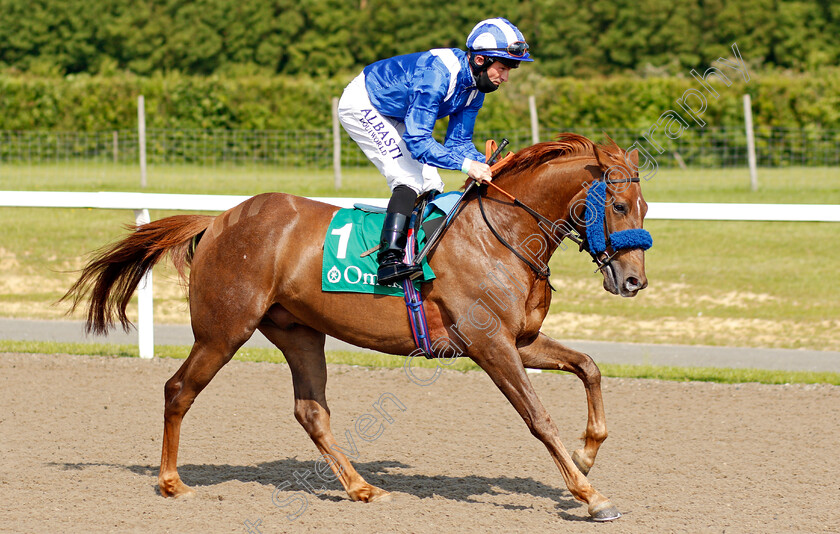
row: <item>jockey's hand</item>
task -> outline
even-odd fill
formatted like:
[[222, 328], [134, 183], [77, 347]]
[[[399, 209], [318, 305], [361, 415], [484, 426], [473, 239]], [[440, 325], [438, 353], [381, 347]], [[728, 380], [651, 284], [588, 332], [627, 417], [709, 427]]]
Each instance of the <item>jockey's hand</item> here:
[[492, 181], [492, 175], [489, 165], [476, 161], [471, 161], [468, 173], [468, 176], [480, 183], [488, 182]]

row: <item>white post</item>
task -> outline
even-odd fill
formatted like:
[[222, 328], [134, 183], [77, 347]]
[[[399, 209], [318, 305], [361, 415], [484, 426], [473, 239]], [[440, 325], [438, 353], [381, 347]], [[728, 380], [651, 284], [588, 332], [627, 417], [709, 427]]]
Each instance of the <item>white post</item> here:
[[751, 98], [749, 94], [743, 94], [746, 135], [747, 139], [748, 162], [750, 174], [751, 191], [758, 191], [757, 170], [755, 148], [755, 144], [753, 126], [751, 107]]
[[146, 176], [146, 133], [144, 95], [138, 95], [138, 133], [139, 155], [141, 187], [145, 188], [147, 183]]
[[537, 144], [539, 141], [539, 134], [538, 117], [537, 113], [535, 96], [531, 95], [529, 98], [530, 118], [531, 122], [532, 144]]
[[[150, 359], [154, 357], [154, 332], [153, 309], [153, 285], [152, 270], [150, 269], [143, 277], [138, 287], [138, 322], [137, 326], [138, 334], [139, 358]], [[150, 216], [147, 208], [134, 211], [137, 226], [150, 222]]]
[[340, 125], [338, 115], [338, 105], [339, 99], [336, 97], [332, 97], [332, 116], [333, 138], [333, 157], [334, 179], [334, 186], [336, 190], [340, 189], [342, 185], [341, 166], [341, 150]]

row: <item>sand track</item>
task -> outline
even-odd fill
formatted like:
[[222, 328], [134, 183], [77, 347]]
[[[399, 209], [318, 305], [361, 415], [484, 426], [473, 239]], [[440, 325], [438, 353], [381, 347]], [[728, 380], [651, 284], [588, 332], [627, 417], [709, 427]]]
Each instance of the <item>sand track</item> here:
[[[604, 393], [610, 434], [589, 477], [598, 490], [610, 497], [626, 516], [608, 525], [586, 521], [586, 508], [570, 496], [549, 456], [484, 374], [447, 372], [427, 388], [411, 383], [402, 371], [331, 366], [328, 388], [333, 430], [342, 445], [351, 431], [358, 448], [357, 468], [368, 481], [393, 492], [393, 503], [353, 504], [334, 480], [318, 496], [304, 493], [300, 478], [322, 485], [313, 473], [317, 452], [292, 415], [292, 387], [287, 366], [234, 362], [225, 367], [197, 400], [184, 422], [180, 460], [182, 478], [199, 492], [193, 500], [175, 501], [160, 498], [155, 487], [160, 454], [163, 384], [182, 362], [58, 355], [0, 354], [0, 530], [16, 532], [140, 531], [145, 532], [247, 532], [245, 520], [257, 524], [260, 532], [546, 532], [840, 532], [840, 387], [739, 385], [604, 379]], [[544, 374], [530, 376], [570, 450], [576, 447], [586, 419], [583, 387], [575, 377]], [[381, 435], [373, 441], [360, 440], [352, 425], [386, 392], [397, 398], [406, 410], [392, 409], [393, 423], [384, 422]], [[285, 518], [304, 500], [308, 507], [294, 522]]]

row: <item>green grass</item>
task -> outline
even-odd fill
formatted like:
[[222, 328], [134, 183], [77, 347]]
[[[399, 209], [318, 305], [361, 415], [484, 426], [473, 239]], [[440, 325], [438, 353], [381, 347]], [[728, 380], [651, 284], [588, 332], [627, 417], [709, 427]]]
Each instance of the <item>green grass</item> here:
[[[342, 189], [336, 191], [332, 170], [273, 167], [260, 165], [242, 166], [200, 167], [184, 165], [150, 166], [147, 172], [147, 188], [140, 187], [139, 167], [99, 163], [85, 163], [84, 166], [45, 165], [41, 166], [0, 165], [0, 190], [63, 191], [116, 191], [162, 193], [252, 195], [267, 191], [283, 191], [305, 196], [342, 196], [346, 197], [365, 196], [383, 197], [389, 194], [385, 181], [373, 166], [362, 168], [346, 168], [342, 170]], [[447, 174], [453, 179], [461, 173], [451, 173]]]
[[[835, 283], [840, 256], [840, 225], [830, 223], [725, 222], [652, 220], [645, 223], [656, 243], [646, 256], [646, 268], [650, 286], [634, 299], [622, 299], [606, 293], [587, 256], [572, 249], [556, 252], [551, 262], [555, 292], [544, 330], [555, 338], [840, 350], [840, 284]], [[0, 210], [0, 316], [56, 318], [67, 308], [50, 306], [72, 284], [74, 274], [67, 272], [80, 266], [85, 254], [124, 235], [123, 225], [133, 223], [133, 214], [127, 210], [7, 208]], [[787, 169], [759, 169], [760, 192], [750, 193], [748, 173], [742, 170], [662, 170], [642, 187], [649, 201], [705, 202], [840, 203], [840, 168], [791, 168]], [[190, 167], [166, 167], [150, 172], [149, 192], [252, 194], [268, 190], [281, 190], [311, 196], [337, 196], [329, 170], [237, 168], [207, 176]], [[29, 168], [31, 179], [22, 180], [11, 177], [9, 166], [0, 166], [0, 189], [111, 190], [139, 190], [135, 178], [109, 174], [114, 166], [103, 165], [100, 175], [92, 172], [82, 177], [74, 167]], [[157, 322], [186, 322], [186, 307], [168, 266], [155, 270]], [[388, 191], [381, 176], [372, 168], [345, 170], [341, 196], [385, 196]], [[459, 186], [464, 176], [458, 173], [443, 173], [449, 190]], [[154, 220], [176, 212], [152, 211]]]
[[750, 191], [749, 172], [745, 169], [661, 169], [642, 186], [646, 201], [661, 202], [711, 202], [829, 204], [840, 204], [840, 167], [791, 167], [787, 168], [758, 168], [758, 191]]
[[[601, 364], [600, 368], [603, 376], [608, 377], [654, 379], [674, 381], [700, 381], [732, 384], [755, 382], [769, 384], [786, 384], [791, 383], [840, 385], [840, 373], [824, 372], [804, 372], [748, 369], [638, 365]], [[138, 357], [138, 350], [136, 345], [64, 343], [21, 341], [0, 341], [0, 352], [89, 355], [96, 356]], [[326, 351], [327, 363], [383, 368], [403, 368], [405, 357], [344, 351]], [[282, 364], [286, 363], [280, 352], [272, 349], [254, 348], [244, 348], [239, 350], [234, 359], [242, 361], [263, 362]], [[184, 359], [189, 351], [189, 347], [164, 345], [155, 347], [157, 357]], [[481, 371], [470, 359], [463, 358], [444, 368], [462, 372]], [[434, 369], [436, 362], [416, 357], [412, 363], [412, 368]]]
[[[783, 318], [814, 320], [840, 317], [840, 285], [833, 283], [840, 258], [837, 248], [823, 246], [840, 238], [840, 225], [832, 223], [731, 222], [649, 221], [646, 226], [654, 237], [655, 246], [646, 252], [646, 272], [651, 286], [634, 299], [617, 299], [606, 293], [592, 291], [601, 281], [600, 275], [589, 276], [593, 283], [579, 290], [574, 288], [558, 289], [556, 304], [567, 310], [588, 313], [609, 312], [616, 315], [634, 314], [641, 319], [667, 316], [686, 317], [699, 313], [721, 317], [743, 317], [746, 311], [750, 317], [771, 320]], [[577, 248], [557, 252], [551, 264], [553, 274], [563, 279], [578, 279], [582, 271], [592, 273], [592, 265], [587, 255], [577, 253]], [[655, 306], [646, 306], [652, 294], [666, 289], [681, 295], [664, 295]], [[729, 302], [728, 295], [737, 302], [738, 294], [743, 295], [742, 303]], [[692, 292], [697, 298], [690, 301]]]
[[599, 364], [603, 376], [614, 377], [652, 379], [675, 381], [697, 381], [733, 384], [742, 383], [787, 384], [799, 383], [808, 384], [817, 383], [821, 384], [840, 385], [840, 373], [826, 372], [785, 371], [754, 369], [697, 367], [684, 367], [640, 365]]

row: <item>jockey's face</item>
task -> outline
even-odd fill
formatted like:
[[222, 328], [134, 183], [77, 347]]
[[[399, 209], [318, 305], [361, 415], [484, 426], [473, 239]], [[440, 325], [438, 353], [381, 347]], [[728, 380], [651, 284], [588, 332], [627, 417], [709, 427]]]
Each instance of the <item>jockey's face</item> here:
[[[508, 81], [508, 78], [511, 68], [500, 61], [493, 61], [486, 71], [489, 80], [498, 87], [503, 83]], [[486, 60], [485, 56], [477, 55], [475, 59], [478, 65], [483, 65]]]
[[503, 83], [508, 81], [508, 78], [511, 68], [499, 61], [494, 61], [487, 70], [488, 77], [490, 81], [499, 86]]

